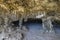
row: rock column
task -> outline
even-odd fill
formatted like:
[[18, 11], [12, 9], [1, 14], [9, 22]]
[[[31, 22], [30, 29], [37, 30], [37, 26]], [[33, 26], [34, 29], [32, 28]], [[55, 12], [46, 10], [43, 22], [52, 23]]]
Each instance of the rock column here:
[[47, 17], [42, 19], [42, 24], [44, 32], [54, 32], [53, 25], [52, 24], [51, 17]]

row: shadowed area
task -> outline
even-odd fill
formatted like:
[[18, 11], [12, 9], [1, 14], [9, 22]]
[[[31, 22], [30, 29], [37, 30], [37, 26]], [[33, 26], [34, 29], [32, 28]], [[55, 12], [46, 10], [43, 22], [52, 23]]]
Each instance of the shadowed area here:
[[19, 20], [15, 21], [10, 22], [14, 25], [12, 26], [19, 26]]

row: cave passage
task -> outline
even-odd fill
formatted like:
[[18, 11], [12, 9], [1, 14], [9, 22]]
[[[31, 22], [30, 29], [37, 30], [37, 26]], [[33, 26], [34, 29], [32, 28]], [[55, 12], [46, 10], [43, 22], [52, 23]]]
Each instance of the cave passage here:
[[32, 30], [42, 29], [42, 20], [40, 19], [28, 18], [29, 19], [25, 22], [23, 22], [23, 25], [27, 27], [25, 28], [28, 28], [29, 30], [32, 29], [30, 30], [34, 29]]
[[23, 21], [24, 26], [26, 23], [26, 25], [31, 23], [38, 24], [42, 24], [42, 20], [40, 19], [28, 18], [29, 19], [25, 22]]
[[[55, 40], [60, 38], [55, 38], [57, 39], [53, 38], [57, 35], [53, 34], [46, 34], [48, 33], [44, 34], [42, 33], [43, 31], [42, 24], [42, 20], [40, 19], [33, 19], [29, 18], [27, 22], [24, 22], [24, 26], [25, 24], [29, 29], [29, 31], [24, 39], [25, 40], [50, 40], [48, 39], [52, 40], [50, 39]], [[58, 29], [55, 28], [58, 27], [54, 25], [55, 30], [60, 36], [60, 29], [56, 28]], [[49, 36], [48, 37], [48, 35], [49, 35]], [[52, 37], [51, 38], [51, 36], [52, 36]]]
[[41, 40], [39, 39], [40, 38], [36, 39], [36, 35], [37, 37], [39, 35], [41, 31], [39, 30], [42, 30], [42, 20], [40, 19], [36, 19], [32, 18], [34, 19], [30, 18], [26, 21], [28, 22], [24, 22], [24, 26], [25, 25], [28, 27], [29, 31], [27, 34], [27, 37], [26, 35], [25, 40], [37, 40]]

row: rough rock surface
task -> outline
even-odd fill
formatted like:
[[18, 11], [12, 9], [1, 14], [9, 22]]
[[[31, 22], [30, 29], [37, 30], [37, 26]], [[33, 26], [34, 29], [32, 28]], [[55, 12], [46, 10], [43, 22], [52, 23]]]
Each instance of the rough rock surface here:
[[[27, 29], [26, 28], [21, 30], [20, 27], [13, 28], [11, 27], [8, 27], [0, 29], [0, 40], [23, 40], [25, 36], [26, 32], [27, 34]], [[0, 28], [1, 28], [1, 27], [0, 26]]]
[[[32, 15], [33, 16], [36, 13], [37, 14], [37, 13], [42, 11], [42, 12], [45, 12], [47, 16], [49, 14], [50, 16], [54, 14], [54, 17], [53, 18], [57, 19], [57, 20], [60, 20], [60, 0], [51, 0], [49, 1], [49, 0], [0, 0], [0, 10], [1, 11], [0, 14], [1, 16], [4, 19], [6, 15], [9, 18], [9, 20], [15, 21], [14, 20], [17, 20], [21, 18], [25, 18], [26, 19], [26, 16], [31, 16]], [[53, 13], [50, 15], [49, 13]], [[31, 15], [28, 14], [31, 14]], [[12, 16], [15, 16], [15, 17]], [[47, 13], [48, 13], [48, 14]], [[13, 19], [14, 18], [14, 19]]]
[[[26, 19], [26, 17], [31, 17], [32, 16], [33, 17], [33, 16], [36, 16], [38, 12], [40, 13], [40, 12], [45, 12], [48, 18], [48, 16], [52, 16], [52, 20], [60, 20], [60, 0], [0, 0], [0, 20], [1, 22], [0, 22], [0, 27], [1, 27], [0, 29], [2, 30], [0, 30], [2, 33], [1, 35], [2, 37], [0, 37], [0, 38], [3, 38], [3, 40], [6, 39], [2, 35], [6, 36], [6, 38], [7, 40], [10, 40], [11, 39], [11, 40], [18, 40], [19, 39], [19, 40], [23, 38], [20, 38], [20, 39], [17, 36], [22, 37], [21, 35], [23, 35], [23, 34], [19, 33], [20, 31], [19, 30], [21, 29], [18, 30], [19, 32], [18, 33], [16, 33], [17, 32], [17, 29], [16, 30], [12, 31], [12, 29], [10, 27], [6, 27], [10, 22], [18, 20], [20, 21], [22, 18], [25, 18]], [[12, 37], [12, 39], [10, 38], [8, 39], [8, 37], [7, 36]], [[7, 18], [7, 20], [5, 18]], [[4, 25], [6, 25], [5, 27]], [[25, 29], [24, 27], [23, 29]], [[23, 31], [21, 31], [23, 33]], [[15, 39], [13, 37], [15, 37]], [[1, 26], [1, 25], [3, 25]], [[8, 28], [6, 29], [6, 28]], [[20, 34], [20, 36], [19, 35]], [[8, 35], [6, 36], [6, 35]], [[3, 26], [3, 27], [2, 26]], [[6, 27], [6, 28], [5, 28]], [[11, 30], [10, 30], [11, 29]], [[25, 32], [25, 31], [24, 31]], [[11, 32], [11, 33], [10, 33]], [[18, 34], [18, 35], [17, 34]]]

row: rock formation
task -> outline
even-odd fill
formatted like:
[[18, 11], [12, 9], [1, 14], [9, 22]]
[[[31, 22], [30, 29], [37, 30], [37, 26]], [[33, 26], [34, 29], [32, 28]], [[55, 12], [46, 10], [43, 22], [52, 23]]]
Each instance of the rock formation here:
[[[13, 13], [16, 17], [18, 14], [19, 17], [18, 20], [21, 16], [22, 18], [27, 17], [25, 16], [30, 14], [31, 12], [33, 16], [34, 13], [42, 12], [40, 11], [45, 11], [46, 13], [46, 14], [50, 12], [55, 13], [54, 12], [55, 12], [56, 15], [59, 16], [58, 14], [60, 13], [60, 8], [58, 7], [60, 7], [59, 3], [60, 5], [60, 0], [49, 0], [51, 1], [47, 0], [0, 0], [0, 9], [1, 7], [0, 11], [1, 9], [0, 15], [2, 11], [3, 13], [4, 11], [4, 14], [10, 15], [8, 14], [13, 15]], [[20, 14], [21, 15], [19, 15], [19, 14]], [[59, 17], [58, 16], [58, 18], [59, 18]], [[52, 11], [53, 11], [53, 12], [52, 12]]]
[[[11, 27], [9, 25], [13, 21], [19, 20], [19, 26], [21, 27], [22, 26], [22, 20], [25, 19], [26, 22], [27, 18], [30, 18], [31, 17], [31, 18], [33, 17], [34, 19], [37, 15], [44, 14], [45, 13], [46, 14], [46, 17], [52, 17], [52, 20], [59, 20], [60, 21], [60, 0], [0, 0], [0, 26], [1, 28], [3, 27], [3, 29], [6, 29], [7, 28], [8, 29], [8, 27]], [[11, 33], [11, 34], [14, 34], [16, 36], [15, 33], [16, 33], [16, 31], [15, 32], [13, 31], [14, 33]], [[0, 29], [1, 31], [2, 29]], [[11, 29], [10, 32], [11, 32]], [[1, 27], [1, 26], [3, 26]], [[25, 29], [23, 28], [23, 29]], [[21, 40], [19, 39], [19, 40]], [[20, 29], [19, 29], [20, 30]], [[11, 36], [11, 35], [10, 35]], [[17, 37], [16, 37], [17, 38]], [[3, 39], [4, 40], [4, 39]], [[7, 40], [8, 40], [8, 39]], [[13, 39], [12, 39], [13, 40]], [[17, 39], [16, 39], [17, 40]]]

